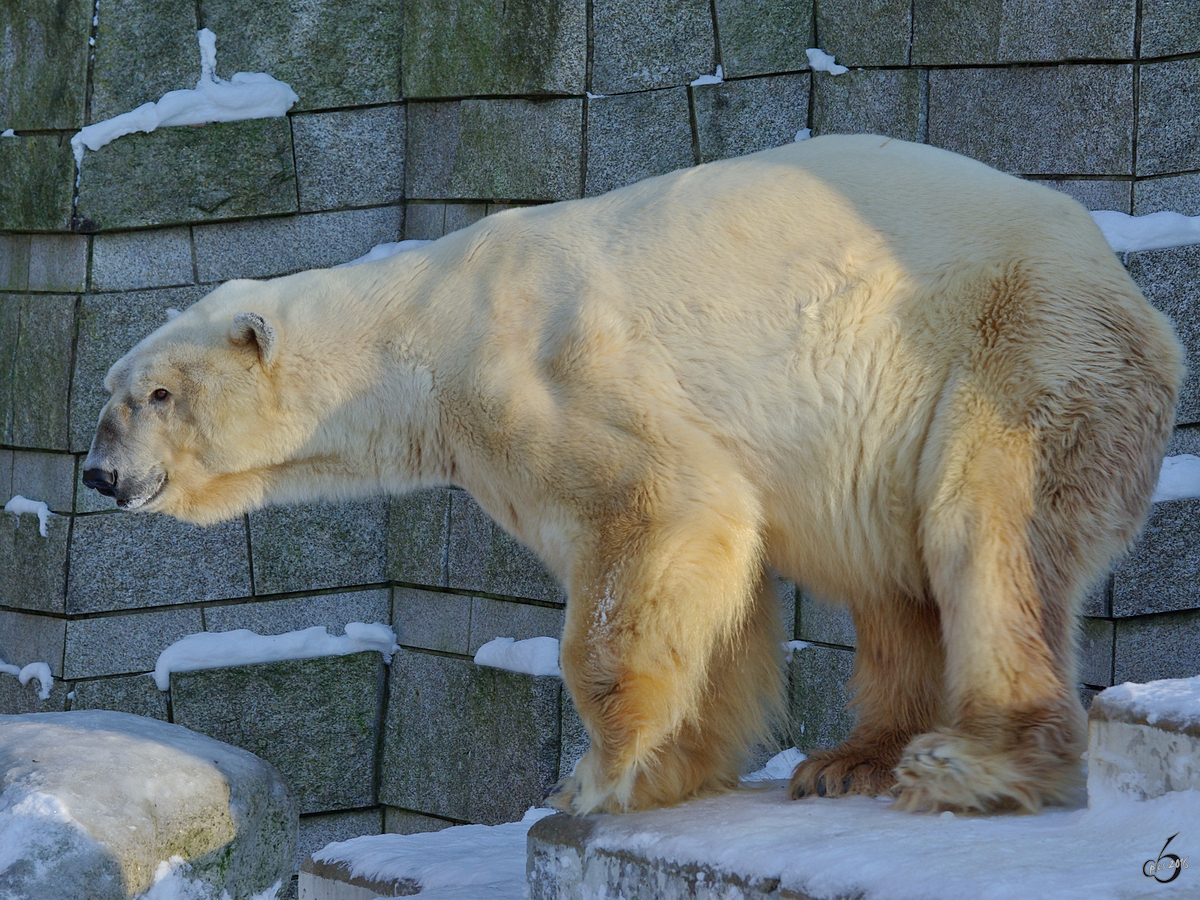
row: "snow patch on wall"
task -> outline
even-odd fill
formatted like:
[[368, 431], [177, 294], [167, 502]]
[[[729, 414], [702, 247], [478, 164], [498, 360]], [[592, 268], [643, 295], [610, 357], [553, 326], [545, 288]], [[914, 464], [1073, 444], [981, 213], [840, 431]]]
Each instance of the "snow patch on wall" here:
[[39, 533], [43, 538], [48, 537], [47, 524], [49, 518], [53, 516], [45, 502], [31, 500], [19, 495], [15, 495], [3, 506], [3, 511], [17, 515], [19, 524], [19, 515], [24, 514], [33, 514], [37, 516], [39, 525]]
[[559, 661], [559, 641], [551, 637], [539, 637], [518, 641], [510, 637], [499, 637], [480, 646], [474, 657], [474, 662], [478, 665], [501, 669], [536, 676], [561, 676]]

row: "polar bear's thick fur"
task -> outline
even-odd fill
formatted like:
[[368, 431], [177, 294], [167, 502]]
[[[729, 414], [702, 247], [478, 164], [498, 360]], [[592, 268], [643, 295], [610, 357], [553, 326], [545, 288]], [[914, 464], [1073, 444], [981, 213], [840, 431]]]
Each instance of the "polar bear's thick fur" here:
[[813, 755], [793, 775], [794, 794], [895, 791], [902, 809], [1035, 809], [1068, 795], [1076, 782], [1084, 725], [1075, 687], [1074, 615], [1081, 595], [1132, 542], [1148, 509], [1181, 380], [1181, 353], [1168, 321], [1145, 302], [1084, 210], [1069, 198], [935, 148], [864, 136], [829, 137], [674, 173], [594, 198], [501, 213], [422, 248], [376, 263], [224, 285], [144, 340], [115, 365], [84, 479], [122, 504], [207, 524], [271, 503], [458, 484], [543, 559], [569, 589], [561, 668], [591, 738], [591, 750], [555, 795], [558, 806], [578, 813], [657, 806], [734, 785], [746, 746], [765, 728], [781, 689], [777, 611], [765, 572], [774, 569], [819, 597], [850, 605], [859, 642], [853, 679], [858, 724], [845, 744]]

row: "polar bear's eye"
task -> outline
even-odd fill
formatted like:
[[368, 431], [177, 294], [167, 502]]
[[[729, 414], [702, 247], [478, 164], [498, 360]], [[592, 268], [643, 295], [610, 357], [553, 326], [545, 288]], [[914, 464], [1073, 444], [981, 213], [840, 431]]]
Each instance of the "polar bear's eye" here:
[[154, 391], [151, 396], [154, 401], [161, 402], [165, 401], [171, 397], [170, 392], [165, 389], [159, 388]]

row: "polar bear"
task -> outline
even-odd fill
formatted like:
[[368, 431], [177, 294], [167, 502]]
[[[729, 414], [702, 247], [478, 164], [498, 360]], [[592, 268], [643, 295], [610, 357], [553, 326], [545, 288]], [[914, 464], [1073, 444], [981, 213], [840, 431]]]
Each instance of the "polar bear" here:
[[370, 264], [223, 285], [142, 341], [114, 365], [83, 481], [123, 506], [209, 524], [270, 503], [461, 485], [510, 533], [533, 548], [569, 590], [561, 665], [592, 747], [551, 799], [576, 814], [661, 806], [735, 786], [746, 747], [767, 729], [781, 693], [780, 633], [767, 573], [775, 570], [821, 598], [850, 605], [859, 640], [852, 683], [858, 722], [846, 742], [803, 761], [792, 778], [793, 795], [890, 792], [908, 810], [1029, 810], [1070, 797], [1077, 783], [1085, 720], [1075, 687], [1075, 614], [1081, 596], [1137, 535], [1155, 485], [1182, 374], [1180, 349], [1169, 322], [1144, 300], [1085, 211], [1067, 197], [942, 150], [874, 136], [832, 136], [660, 176], [595, 198], [503, 212], [421, 248]]

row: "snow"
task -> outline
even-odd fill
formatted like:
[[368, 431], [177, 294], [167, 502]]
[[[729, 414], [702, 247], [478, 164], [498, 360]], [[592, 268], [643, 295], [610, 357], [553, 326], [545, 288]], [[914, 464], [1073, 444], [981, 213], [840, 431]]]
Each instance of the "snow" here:
[[794, 640], [783, 643], [785, 657], [785, 661], [790, 663], [796, 651], [801, 650], [810, 645], [805, 641]]
[[562, 676], [559, 664], [559, 640], [549, 637], [536, 637], [520, 641], [510, 637], [499, 637], [482, 645], [473, 657], [476, 664], [536, 676]]
[[823, 71], [833, 75], [839, 75], [848, 72], [848, 67], [835, 63], [835, 56], [829, 54], [818, 48], [810, 48], [805, 50], [811, 68], [815, 71]]
[[306, 659], [324, 656], [339, 656], [366, 651], [377, 651], [383, 653], [384, 661], [390, 663], [392, 655], [398, 648], [394, 631], [386, 624], [347, 623], [344, 635], [331, 636], [323, 625], [277, 635], [264, 636], [245, 629], [223, 632], [206, 632], [189, 635], [167, 647], [158, 657], [153, 676], [160, 691], [168, 691], [171, 673], [295, 659]]
[[1176, 730], [1200, 727], [1200, 675], [1191, 678], [1162, 680], [1141, 684], [1128, 682], [1107, 688], [1099, 696], [1104, 698], [1106, 704], [1118, 705], [1135, 718], [1143, 718], [1150, 726], [1162, 721], [1170, 722]]
[[812, 134], [811, 128], [806, 127], [799, 130], [794, 137], [794, 142], [799, 142], [811, 139]]
[[38, 517], [39, 527], [39, 532], [42, 537], [48, 537], [47, 524], [49, 518], [53, 515], [45, 502], [28, 499], [18, 494], [13, 496], [3, 507], [4, 512], [15, 514], [18, 518], [21, 514], [33, 514]]
[[77, 166], [81, 163], [85, 149], [96, 150], [121, 136], [136, 132], [151, 132], [160, 126], [199, 124], [281, 116], [299, 99], [290, 86], [264, 73], [236, 73], [226, 82], [215, 75], [215, 35], [207, 28], [197, 33], [201, 55], [201, 76], [194, 89], [170, 91], [156, 102], [148, 102], [131, 111], [82, 128], [71, 140]]
[[53, 676], [49, 665], [44, 662], [34, 662], [21, 667], [6, 663], [0, 657], [0, 674], [9, 674], [17, 677], [20, 685], [24, 686], [34, 679], [38, 680], [40, 686], [38, 697], [43, 700], [48, 700], [53, 684]]
[[[192, 873], [192, 868], [181, 856], [173, 856], [168, 860], [159, 862], [154, 875], [154, 883], [149, 889], [135, 896], [132, 900], [212, 900], [212, 887], [204, 881], [195, 879]], [[274, 885], [260, 893], [247, 898], [247, 900], [277, 900], [282, 882], [277, 880]], [[220, 900], [232, 900], [227, 890], [222, 890]]]
[[9, 128], [0, 133], [0, 137], [17, 137], [13, 128]]
[[715, 74], [711, 75], [703, 75], [690, 82], [690, 86], [698, 86], [724, 83], [723, 73], [723, 69], [721, 65], [716, 65]]
[[418, 896], [426, 900], [525, 900], [526, 835], [533, 822], [552, 814], [553, 810], [531, 808], [519, 822], [491, 826], [475, 825], [455, 826], [440, 831], [407, 835], [391, 834], [368, 836], [329, 845], [312, 856], [315, 862], [345, 862], [353, 876], [360, 876], [375, 881], [410, 880], [422, 885]]
[[742, 776], [740, 780], [744, 783], [789, 780], [796, 766], [807, 758], [805, 754], [793, 746], [777, 754], [767, 761], [763, 768]]
[[1200, 497], [1200, 457], [1190, 454], [1164, 458], [1158, 482], [1153, 497], [1154, 503], [1172, 500], [1196, 498]]
[[333, 267], [341, 267], [379, 260], [423, 246], [432, 242], [428, 240], [409, 239], [396, 242], [391, 242], [375, 245], [367, 253], [348, 262], [342, 263]]
[[1090, 213], [1115, 252], [1129, 252], [1168, 248], [1200, 243], [1200, 216], [1188, 217], [1176, 212], [1165, 211], [1134, 217], [1117, 211], [1103, 210]]

